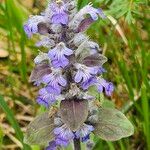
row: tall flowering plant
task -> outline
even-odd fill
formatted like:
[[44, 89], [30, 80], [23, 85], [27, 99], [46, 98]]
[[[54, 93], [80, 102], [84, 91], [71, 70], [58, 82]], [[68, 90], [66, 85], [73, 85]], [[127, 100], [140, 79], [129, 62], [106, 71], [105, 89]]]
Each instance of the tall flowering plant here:
[[[133, 126], [122, 113], [115, 109], [98, 107], [95, 103], [96, 97], [89, 93], [89, 88], [92, 87], [100, 93], [104, 92], [107, 96], [111, 96], [114, 89], [113, 83], [107, 81], [102, 77], [105, 70], [102, 65], [107, 62], [107, 58], [101, 54], [101, 49], [98, 44], [92, 41], [85, 33], [86, 30], [92, 23], [100, 18], [106, 18], [101, 9], [96, 9], [90, 4], [83, 7], [78, 13], [75, 0], [52, 0], [45, 11], [39, 15], [31, 16], [24, 26], [24, 29], [28, 37], [31, 38], [33, 34], [41, 34], [41, 39], [35, 46], [47, 48], [48, 52], [46, 53], [42, 52], [34, 59], [35, 65], [30, 77], [30, 81], [41, 88], [37, 97], [37, 103], [46, 107], [49, 111], [42, 114], [29, 124], [25, 137], [25, 142], [29, 144], [34, 144], [45, 145], [47, 150], [54, 150], [58, 147], [66, 147], [74, 140], [74, 149], [81, 150], [80, 142], [86, 143], [87, 147], [92, 147], [92, 143], [90, 141], [90, 134], [93, 133], [105, 140], [114, 141], [133, 134]], [[51, 108], [54, 104], [60, 104], [54, 114]]]

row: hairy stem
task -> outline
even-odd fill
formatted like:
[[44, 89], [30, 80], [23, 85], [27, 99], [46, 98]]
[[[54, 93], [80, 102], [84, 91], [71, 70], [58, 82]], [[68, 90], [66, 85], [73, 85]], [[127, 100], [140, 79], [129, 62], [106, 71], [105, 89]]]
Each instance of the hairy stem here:
[[74, 150], [81, 150], [80, 139], [74, 139]]

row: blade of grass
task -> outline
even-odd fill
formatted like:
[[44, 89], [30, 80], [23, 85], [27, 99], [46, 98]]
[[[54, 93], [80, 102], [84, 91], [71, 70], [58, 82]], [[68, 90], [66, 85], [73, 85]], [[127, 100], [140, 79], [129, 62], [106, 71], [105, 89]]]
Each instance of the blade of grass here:
[[78, 3], [78, 10], [79, 10], [87, 4], [89, 3], [89, 0], [79, 0]]
[[134, 89], [132, 85], [132, 80], [133, 80], [131, 75], [129, 75], [129, 72], [126, 65], [124, 60], [122, 58], [122, 60], [117, 62], [122, 75], [125, 81], [125, 83], [128, 89], [129, 95], [130, 100], [132, 100], [137, 110], [142, 114], [142, 110], [141, 110], [139, 105], [138, 105], [134, 99], [134, 93], [133, 89]]
[[25, 45], [26, 38], [23, 31], [22, 30], [20, 41], [21, 55], [22, 53], [21, 58], [21, 68], [20, 66], [21, 71], [21, 75], [23, 79], [23, 81], [27, 81], [27, 77], [26, 79], [27, 75], [26, 59]]
[[26, 14], [19, 8], [23, 8], [18, 6], [20, 6], [20, 5], [16, 0], [12, 1], [13, 0], [6, 0], [5, 4], [7, 9], [7, 14], [9, 23], [7, 24], [10, 24], [8, 28], [8, 29], [12, 29], [10, 30], [11, 35], [10, 37], [13, 47], [11, 48], [15, 49], [14, 43], [16, 34], [15, 34], [14, 30], [15, 28], [18, 32], [20, 36], [20, 44], [21, 56], [22, 60], [21, 58], [21, 63], [20, 68], [21, 74], [23, 81], [27, 81], [26, 77], [27, 73], [26, 58], [25, 47], [25, 43], [26, 39], [23, 29], [23, 22], [26, 17]]
[[119, 143], [120, 146], [120, 150], [126, 150], [126, 149], [122, 140], [120, 140]]
[[15, 118], [13, 113], [9, 107], [8, 106], [3, 97], [0, 95], [0, 106], [5, 113], [10, 124], [11, 124], [15, 131], [16, 135], [16, 136], [18, 139], [22, 144], [24, 148], [24, 150], [31, 150], [31, 148], [27, 145], [23, 143], [23, 134], [20, 128], [18, 123]]
[[112, 142], [107, 142], [108, 145], [110, 150], [115, 150], [115, 148]]
[[95, 144], [95, 145], [93, 149], [94, 150], [104, 149], [103, 142], [102, 140], [97, 137], [93, 135], [92, 136], [93, 140]]
[[0, 126], [0, 150], [2, 148], [3, 140], [4, 135], [2, 130]]
[[127, 66], [125, 64], [124, 60], [120, 60], [122, 61], [118, 61], [118, 65], [123, 77], [124, 77], [124, 79], [128, 88], [130, 99], [133, 100], [134, 99], [134, 95], [133, 90], [131, 79], [128, 72]]
[[142, 108], [144, 120], [143, 124], [144, 126], [144, 132], [146, 137], [148, 149], [150, 149], [150, 130], [149, 126], [150, 128], [149, 113], [149, 104], [147, 94], [147, 90], [145, 85], [143, 83], [141, 91], [142, 103]]

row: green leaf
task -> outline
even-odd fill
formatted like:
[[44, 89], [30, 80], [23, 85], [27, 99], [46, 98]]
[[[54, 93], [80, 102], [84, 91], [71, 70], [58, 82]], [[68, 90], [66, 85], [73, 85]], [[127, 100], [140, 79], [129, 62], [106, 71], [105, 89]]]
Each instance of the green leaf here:
[[54, 138], [53, 129], [54, 131], [54, 118], [50, 116], [48, 112], [47, 112], [45, 113], [44, 113], [36, 117], [35, 120], [34, 120], [28, 125], [26, 133], [24, 138], [24, 142], [28, 144], [35, 145], [43, 145], [48, 144], [48, 142], [52, 141]]
[[112, 141], [120, 140], [122, 138], [130, 136], [134, 133], [134, 128], [133, 126], [123, 113], [115, 109], [107, 108], [100, 108], [99, 111], [99, 122], [96, 124], [94, 132], [95, 134], [96, 135], [103, 139], [103, 140]]
[[131, 23], [133, 19], [131, 11], [129, 10], [127, 14], [125, 20], [126, 18], [126, 21], [130, 24]]
[[62, 101], [60, 105], [60, 111], [61, 117], [64, 123], [73, 131], [75, 131], [80, 128], [80, 127], [86, 120], [88, 116], [88, 101], [86, 100], [64, 100], [66, 101]]

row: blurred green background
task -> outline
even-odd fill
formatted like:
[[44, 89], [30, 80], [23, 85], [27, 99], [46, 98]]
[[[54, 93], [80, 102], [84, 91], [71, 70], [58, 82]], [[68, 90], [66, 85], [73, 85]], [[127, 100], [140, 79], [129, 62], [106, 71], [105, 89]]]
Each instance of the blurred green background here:
[[[126, 114], [126, 115], [133, 124], [135, 128], [135, 132], [133, 136], [121, 140], [116, 142], [109, 142], [103, 141], [95, 137], [93, 139], [96, 144], [94, 150], [150, 150], [150, 73], [149, 75], [150, 67], [150, 4], [149, 0], [78, 0], [78, 9], [80, 9], [91, 1], [95, 7], [101, 7], [107, 15], [109, 17], [104, 20], [100, 20], [93, 24], [90, 29], [88, 29], [87, 33], [92, 39], [100, 44], [103, 49], [103, 53], [109, 58], [108, 63], [104, 66], [107, 69], [106, 78], [114, 83], [115, 87], [115, 91], [112, 97], [107, 99], [109, 105], [114, 106]], [[33, 62], [34, 57], [38, 54], [38, 49], [33, 45], [38, 37], [37, 35], [31, 40], [27, 39], [23, 29], [23, 24], [31, 14], [38, 14], [44, 9], [47, 4], [47, 0], [0, 0], [0, 149], [5, 150], [18, 150], [22, 149], [29, 150], [40, 150], [41, 148], [37, 146], [29, 146], [23, 143], [23, 132], [25, 132], [27, 124], [39, 113], [44, 110], [35, 103], [35, 99], [38, 89], [28, 82], [29, 76], [34, 65]], [[67, 150], [72, 150], [68, 146]], [[83, 150], [85, 149], [83, 144]]]

